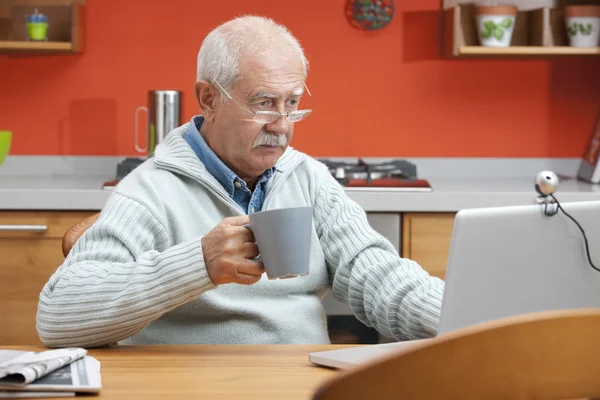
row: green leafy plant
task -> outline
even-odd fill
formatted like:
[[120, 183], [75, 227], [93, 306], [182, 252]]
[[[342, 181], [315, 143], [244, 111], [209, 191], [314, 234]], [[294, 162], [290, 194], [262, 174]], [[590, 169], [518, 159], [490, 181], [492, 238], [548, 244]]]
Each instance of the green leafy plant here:
[[504, 30], [510, 28], [513, 22], [511, 18], [505, 18], [498, 24], [491, 20], [484, 21], [483, 28], [482, 37], [489, 40], [493, 35], [497, 40], [501, 40], [504, 36], [505, 32]]
[[591, 35], [592, 31], [592, 24], [584, 24], [586, 25], [576, 22], [575, 22], [568, 27], [568, 32], [570, 37], [575, 36], [579, 33], [583, 36], [587, 36]]

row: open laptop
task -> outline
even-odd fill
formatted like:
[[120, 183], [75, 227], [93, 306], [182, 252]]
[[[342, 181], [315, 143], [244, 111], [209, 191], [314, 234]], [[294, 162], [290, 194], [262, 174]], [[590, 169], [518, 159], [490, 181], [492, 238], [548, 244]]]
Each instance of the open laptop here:
[[[561, 211], [553, 216], [546, 216], [543, 212], [544, 205], [526, 205], [518, 206], [459, 210], [455, 218], [449, 255], [438, 335], [488, 321], [527, 313], [560, 309], [600, 307], [600, 273], [592, 268], [587, 258], [583, 234], [573, 222]], [[318, 365], [336, 368], [350, 368], [405, 346], [410, 346], [418, 341], [406, 341], [310, 353], [309, 361]], [[587, 236], [591, 258], [595, 266], [600, 268], [600, 201], [561, 203], [562, 207], [580, 223]]]

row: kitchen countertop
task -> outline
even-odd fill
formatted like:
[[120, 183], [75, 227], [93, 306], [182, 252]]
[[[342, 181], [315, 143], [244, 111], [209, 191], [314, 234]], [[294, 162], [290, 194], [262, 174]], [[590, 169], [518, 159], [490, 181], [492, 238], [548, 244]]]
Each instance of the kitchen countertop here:
[[[534, 204], [537, 196], [533, 183], [533, 178], [512, 177], [508, 178], [497, 177], [445, 178], [439, 177], [428, 179], [433, 189], [431, 192], [408, 192], [386, 189], [358, 190], [350, 188], [346, 189], [347, 194], [368, 212], [455, 212], [464, 208], [471, 208]], [[105, 178], [89, 176], [20, 176], [4, 175], [0, 177], [0, 210], [101, 210], [112, 192], [101, 188]], [[557, 199], [562, 202], [600, 200], [600, 185], [589, 184], [575, 179], [563, 178], [556, 194]]]

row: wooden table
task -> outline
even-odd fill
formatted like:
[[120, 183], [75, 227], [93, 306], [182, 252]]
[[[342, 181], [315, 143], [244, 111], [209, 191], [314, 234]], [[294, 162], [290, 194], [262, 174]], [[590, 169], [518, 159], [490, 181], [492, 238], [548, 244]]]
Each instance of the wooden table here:
[[[353, 346], [348, 345], [175, 345], [157, 346], [123, 346], [100, 349], [89, 349], [88, 354], [101, 362], [102, 391], [97, 397], [109, 399], [208, 399], [279, 400], [310, 399], [316, 388], [323, 382], [334, 375], [338, 371], [312, 365], [308, 360], [308, 353]], [[3, 348], [38, 351], [45, 348], [8, 346]]]

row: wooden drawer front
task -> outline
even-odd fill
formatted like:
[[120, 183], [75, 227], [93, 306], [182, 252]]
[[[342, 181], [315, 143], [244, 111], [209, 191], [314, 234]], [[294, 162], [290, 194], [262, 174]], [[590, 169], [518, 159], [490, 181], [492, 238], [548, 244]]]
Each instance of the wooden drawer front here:
[[444, 279], [445, 275], [453, 227], [455, 213], [405, 213], [403, 216], [403, 237], [402, 256], [413, 260], [417, 262], [427, 271], [434, 276]]
[[2, 328], [0, 332], [0, 345], [13, 345], [40, 344], [35, 325], [35, 320], [39, 295], [44, 285], [64, 260], [62, 255], [60, 239], [10, 239], [2, 238], [0, 242], [0, 317]]
[[0, 238], [62, 238], [67, 229], [78, 222], [96, 213], [95, 211], [0, 211]]
[[37, 334], [35, 318], [37, 310], [37, 301], [11, 301], [0, 301], [0, 318], [2, 321], [2, 332], [0, 332], [0, 346], [19, 345], [43, 345]]

